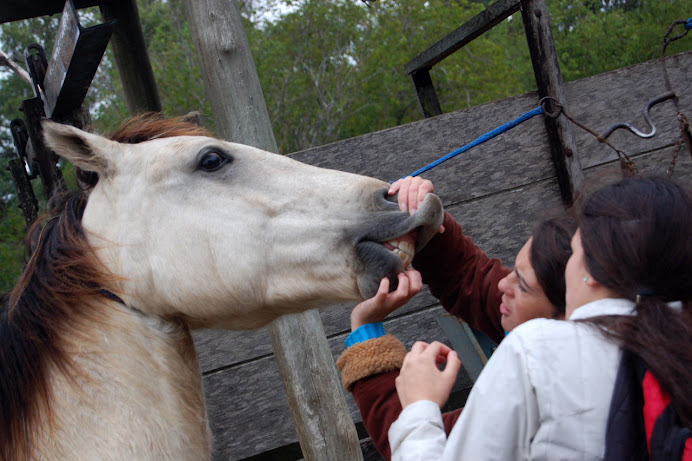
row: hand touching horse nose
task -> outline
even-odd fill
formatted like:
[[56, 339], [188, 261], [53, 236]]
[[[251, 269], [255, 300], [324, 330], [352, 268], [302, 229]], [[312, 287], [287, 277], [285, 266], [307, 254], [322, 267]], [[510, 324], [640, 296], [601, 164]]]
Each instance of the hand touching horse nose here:
[[[408, 176], [393, 183], [388, 190], [389, 195], [395, 195], [398, 191], [398, 198], [399, 206], [401, 211], [408, 211], [412, 215], [423, 201], [428, 193], [434, 193], [434, 187], [432, 182], [421, 178]], [[439, 232], [444, 233], [444, 226], [441, 226]]]
[[[404, 360], [400, 373], [395, 382], [398, 395], [403, 408], [420, 400], [430, 400], [442, 407], [448, 399], [460, 368], [461, 362], [456, 352], [449, 347], [437, 341], [430, 344], [418, 341], [414, 344]], [[446, 361], [446, 365], [441, 369], [437, 366]]]

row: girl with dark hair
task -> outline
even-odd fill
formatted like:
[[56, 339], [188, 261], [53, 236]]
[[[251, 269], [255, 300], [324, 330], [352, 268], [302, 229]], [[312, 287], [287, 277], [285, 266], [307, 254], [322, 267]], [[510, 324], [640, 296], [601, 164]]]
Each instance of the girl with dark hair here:
[[[578, 222], [579, 229], [572, 239], [572, 254], [566, 267], [566, 321], [537, 319], [519, 326], [502, 342], [485, 367], [470, 394], [465, 409], [449, 436], [445, 437], [439, 404], [445, 401], [460, 364], [455, 354], [439, 343], [415, 343], [405, 360], [395, 386], [404, 408], [389, 434], [394, 460], [484, 460], [495, 459], [546, 460], [553, 459], [602, 460], [606, 455], [606, 437], [610, 406], [623, 351], [640, 358], [658, 380], [681, 425], [692, 428], [692, 400], [688, 389], [692, 380], [692, 312], [692, 193], [669, 179], [629, 178], [601, 189], [585, 200]], [[504, 407], [504, 412], [488, 411], [489, 402]], [[436, 364], [442, 356], [448, 362], [442, 371]], [[636, 438], [617, 442], [640, 444]]]
[[[390, 293], [388, 280], [384, 279], [376, 296], [356, 306], [351, 315], [352, 334], [347, 339], [348, 350], [337, 361], [345, 388], [351, 392], [360, 410], [364, 424], [376, 448], [388, 460], [390, 455], [387, 431], [402, 410], [395, 388], [395, 380], [406, 353], [404, 345], [392, 335], [385, 335], [381, 322], [388, 314], [405, 303], [420, 290], [424, 281], [448, 312], [461, 318], [497, 342], [518, 325], [533, 318], [565, 318], [565, 292], [564, 269], [571, 253], [570, 240], [576, 229], [576, 222], [568, 215], [542, 221], [535, 227], [532, 235], [518, 254], [513, 269], [506, 267], [497, 259], [491, 259], [464, 234], [460, 225], [447, 213], [443, 222], [444, 232], [436, 236], [413, 260], [413, 269], [399, 276], [397, 289]], [[392, 194], [398, 192], [400, 207], [413, 213], [428, 192], [433, 192], [432, 182], [419, 178], [407, 178], [394, 184], [390, 190]], [[443, 415], [446, 432], [450, 431], [462, 410], [458, 410]]]

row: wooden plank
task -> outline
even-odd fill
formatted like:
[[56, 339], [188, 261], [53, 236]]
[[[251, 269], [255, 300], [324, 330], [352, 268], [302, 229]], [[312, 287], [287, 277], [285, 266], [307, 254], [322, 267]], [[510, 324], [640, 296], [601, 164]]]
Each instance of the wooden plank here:
[[[350, 418], [336, 369], [328, 350], [328, 344], [318, 312], [312, 311], [278, 318], [268, 328], [279, 370], [304, 457], [308, 460], [345, 461], [362, 459], [357, 433]], [[205, 87], [211, 103], [217, 128], [221, 135], [227, 139], [261, 148], [271, 152], [279, 152], [264, 100], [262, 90], [244, 30], [241, 16], [236, 2], [217, 0], [192, 1], [186, 0], [185, 9], [205, 77]]]
[[437, 63], [473, 40], [519, 10], [520, 4], [519, 0], [498, 0], [486, 9], [428, 48], [406, 64], [406, 72], [410, 74], [423, 69], [429, 69]]
[[455, 351], [457, 351], [464, 367], [471, 379], [475, 382], [480, 374], [487, 361], [489, 356], [485, 353], [471, 329], [467, 323], [457, 317], [450, 315], [444, 315], [437, 318], [445, 334]]
[[[3, 0], [0, 4], [0, 24], [13, 21], [61, 13], [65, 5], [65, 0]], [[99, 4], [108, 3], [115, 0], [75, 0], [74, 3], [77, 9], [95, 6]]]
[[[472, 141], [483, 134], [516, 117], [536, 107], [538, 102], [535, 93], [531, 93], [423, 120], [291, 154], [293, 158], [322, 167], [339, 169], [380, 178], [387, 181], [396, 180]], [[441, 188], [436, 191], [449, 203], [472, 199], [549, 177], [554, 175], [547, 152], [545, 132], [540, 117], [535, 117], [512, 130], [464, 153], [424, 174]], [[455, 179], [453, 186], [448, 187], [450, 177]]]
[[80, 108], [82, 104], [100, 63], [112, 33], [114, 21], [86, 28], [81, 27], [77, 13], [72, 0], [67, 0], [65, 4], [51, 57], [42, 84], [44, 91], [45, 108], [48, 118], [56, 114], [66, 113]]
[[119, 0], [111, 3], [100, 2], [100, 11], [105, 21], [117, 20], [113, 33], [111, 44], [129, 111], [133, 115], [149, 111], [161, 111], [162, 107], [151, 64], [147, 51], [141, 26], [136, 0]]
[[[550, 97], [561, 104], [569, 111], [569, 107], [565, 96], [564, 85], [560, 69], [554, 41], [552, 34], [549, 13], [545, 0], [521, 0], [521, 8], [525, 31], [538, 90], [539, 98]], [[560, 188], [563, 203], [568, 206], [572, 204], [575, 194], [579, 189], [583, 180], [583, 175], [571, 124], [563, 117], [545, 117], [544, 120], [553, 163]], [[550, 113], [556, 112], [557, 108], [553, 102], [548, 101], [544, 107]]]

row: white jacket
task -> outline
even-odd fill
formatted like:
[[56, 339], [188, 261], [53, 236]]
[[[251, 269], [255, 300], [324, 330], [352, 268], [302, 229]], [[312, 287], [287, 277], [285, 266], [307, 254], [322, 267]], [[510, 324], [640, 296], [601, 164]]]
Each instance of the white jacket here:
[[494, 460], [601, 460], [604, 454], [606, 426], [611, 399], [621, 354], [619, 347], [607, 339], [595, 328], [572, 321], [602, 315], [625, 315], [634, 313], [634, 303], [624, 299], [602, 299], [577, 308], [569, 321], [538, 319], [523, 323], [504, 339], [484, 368], [468, 397], [467, 404], [447, 440], [444, 430], [439, 407], [431, 401], [419, 401], [407, 407], [390, 429], [389, 437], [393, 461], [424, 460], [456, 460], [471, 461]]

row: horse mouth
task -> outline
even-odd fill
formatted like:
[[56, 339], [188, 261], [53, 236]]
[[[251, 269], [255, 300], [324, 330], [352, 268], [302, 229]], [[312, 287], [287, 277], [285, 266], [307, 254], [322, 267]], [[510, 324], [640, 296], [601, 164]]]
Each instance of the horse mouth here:
[[412, 263], [415, 253], [415, 242], [418, 232], [416, 229], [414, 231], [400, 237], [387, 241], [383, 243], [384, 248], [396, 255], [402, 262], [404, 269], [408, 268]]
[[365, 225], [359, 228], [355, 240], [355, 248], [357, 257], [361, 265], [357, 279], [358, 287], [362, 297], [366, 299], [372, 297], [377, 293], [380, 282], [384, 277], [388, 277], [390, 281], [390, 291], [396, 289], [398, 282], [398, 274], [404, 271], [410, 266], [416, 252], [420, 250], [438, 231], [444, 216], [442, 204], [439, 198], [433, 194], [428, 195], [420, 208], [412, 215], [398, 211], [385, 212], [376, 219], [370, 221]]

